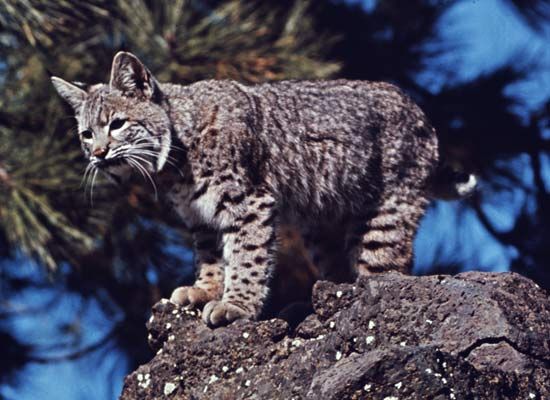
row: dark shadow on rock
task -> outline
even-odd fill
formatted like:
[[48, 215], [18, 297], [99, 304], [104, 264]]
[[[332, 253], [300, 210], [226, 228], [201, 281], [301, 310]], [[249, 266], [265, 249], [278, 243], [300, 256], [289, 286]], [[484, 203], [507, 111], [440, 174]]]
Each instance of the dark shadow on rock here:
[[286, 307], [280, 311], [277, 317], [287, 322], [291, 331], [295, 330], [306, 318], [306, 317], [314, 312], [311, 302], [295, 302], [290, 304]]

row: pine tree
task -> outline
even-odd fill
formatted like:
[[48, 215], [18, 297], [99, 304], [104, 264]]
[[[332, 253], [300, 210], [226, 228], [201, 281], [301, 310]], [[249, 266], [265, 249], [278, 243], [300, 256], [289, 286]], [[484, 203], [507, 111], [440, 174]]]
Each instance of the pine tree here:
[[[91, 82], [105, 81], [112, 55], [119, 49], [128, 49], [138, 54], [150, 65], [160, 80], [184, 83], [206, 78], [229, 78], [252, 82], [288, 78], [327, 78], [338, 70], [338, 64], [320, 60], [331, 39], [317, 36], [312, 29], [307, 2], [298, 2], [288, 10], [242, 1], [228, 1], [212, 6], [196, 1], [158, 1], [126, 0], [117, 2], [103, 1], [84, 2], [72, 1], [4, 1], [0, 3], [0, 22], [4, 31], [2, 56], [5, 62], [2, 74], [0, 127], [2, 138], [0, 144], [0, 210], [2, 230], [10, 248], [23, 250], [52, 269], [65, 260], [76, 266], [83, 256], [95, 250], [107, 233], [118, 235], [113, 228], [113, 202], [117, 195], [97, 182], [95, 199], [83, 196], [78, 187], [85, 166], [75, 139], [74, 121], [64, 118], [72, 113], [53, 93], [48, 77], [50, 71], [67, 79]], [[123, 207], [129, 202], [133, 209], [139, 208], [135, 188], [130, 190]], [[149, 217], [162, 219], [162, 215], [149, 213]], [[121, 226], [132, 223], [132, 217]]]

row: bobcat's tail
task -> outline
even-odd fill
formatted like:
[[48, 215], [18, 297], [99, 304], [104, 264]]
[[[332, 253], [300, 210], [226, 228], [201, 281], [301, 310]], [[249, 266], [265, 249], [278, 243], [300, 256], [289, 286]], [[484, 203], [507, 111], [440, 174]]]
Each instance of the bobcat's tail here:
[[474, 174], [463, 172], [445, 164], [441, 164], [436, 171], [435, 176], [431, 184], [431, 193], [433, 197], [448, 200], [464, 198], [473, 194], [477, 188], [478, 182], [476, 177]]

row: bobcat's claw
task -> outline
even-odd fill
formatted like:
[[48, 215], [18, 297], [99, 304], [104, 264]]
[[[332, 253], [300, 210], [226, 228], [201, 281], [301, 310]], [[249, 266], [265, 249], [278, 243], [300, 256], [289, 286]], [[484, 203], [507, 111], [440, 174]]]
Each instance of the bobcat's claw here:
[[205, 305], [202, 316], [205, 323], [212, 327], [216, 327], [226, 325], [237, 319], [246, 319], [253, 318], [252, 313], [239, 306], [227, 301], [223, 301], [213, 300]]
[[194, 287], [185, 286], [175, 289], [172, 293], [170, 299], [171, 302], [182, 306], [190, 306], [193, 308], [200, 308], [210, 301], [213, 300], [213, 296], [207, 291], [198, 287]]

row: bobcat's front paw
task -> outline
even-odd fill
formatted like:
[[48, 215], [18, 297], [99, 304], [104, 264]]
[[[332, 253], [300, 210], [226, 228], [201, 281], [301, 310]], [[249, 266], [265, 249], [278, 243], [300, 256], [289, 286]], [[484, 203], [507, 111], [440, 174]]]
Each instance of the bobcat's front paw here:
[[211, 327], [216, 327], [226, 325], [237, 319], [248, 319], [253, 318], [253, 313], [239, 306], [228, 301], [224, 301], [212, 300], [204, 307], [202, 316], [204, 321]]
[[199, 308], [203, 306], [207, 303], [215, 299], [214, 293], [198, 287], [182, 286], [174, 290], [171, 295], [170, 300], [173, 303], [184, 306], [190, 306], [193, 308]]

